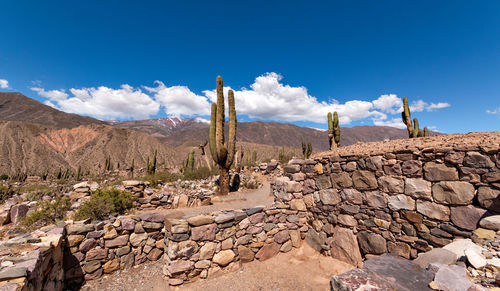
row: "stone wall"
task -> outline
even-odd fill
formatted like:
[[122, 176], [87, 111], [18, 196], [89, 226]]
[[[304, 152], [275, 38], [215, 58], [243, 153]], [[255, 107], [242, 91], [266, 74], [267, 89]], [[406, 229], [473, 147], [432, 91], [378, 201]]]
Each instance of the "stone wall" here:
[[9, 240], [0, 242], [0, 290], [21, 290], [25, 291], [30, 290], [63, 290], [64, 284], [63, 258], [64, 238], [64, 228], [52, 227], [54, 228], [46, 228], [16, 237]]
[[308, 215], [304, 210], [292, 209], [287, 205], [282, 205], [278, 208], [273, 207], [268, 208], [258, 207], [250, 209], [216, 213], [187, 217], [183, 219], [167, 219], [165, 223], [166, 235], [165, 245], [166, 249], [166, 266], [164, 272], [169, 279], [170, 285], [178, 285], [197, 277], [205, 278], [210, 277], [224, 268], [232, 269], [242, 263], [258, 260], [265, 260], [281, 252], [288, 252], [294, 247], [299, 247], [301, 240], [309, 228], [307, 225]]
[[125, 269], [144, 262], [158, 260], [164, 254], [164, 215], [144, 213], [138, 216], [120, 217], [110, 221], [106, 221], [93, 224], [80, 222], [72, 224], [66, 226], [67, 236], [67, 245], [64, 256], [64, 266], [66, 285], [71, 286], [81, 283], [85, 280], [99, 279], [103, 274], [109, 274], [121, 269]]
[[480, 219], [485, 216], [500, 212], [500, 161], [499, 144], [483, 146], [460, 146], [436, 148], [405, 149], [372, 156], [349, 155], [331, 155], [308, 160], [292, 160], [284, 170], [287, 177], [277, 179], [272, 188], [276, 201], [296, 209], [306, 210], [314, 216], [306, 237], [317, 250], [356, 265], [361, 263], [361, 258], [371, 254], [394, 253], [406, 258], [415, 258], [418, 252], [428, 251], [433, 246], [440, 247], [459, 237], [472, 237]]

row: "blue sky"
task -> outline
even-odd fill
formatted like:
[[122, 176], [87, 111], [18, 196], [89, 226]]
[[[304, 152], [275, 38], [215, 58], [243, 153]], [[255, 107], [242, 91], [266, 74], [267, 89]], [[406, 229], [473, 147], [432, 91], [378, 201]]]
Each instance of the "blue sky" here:
[[43, 1], [5, 1], [1, 3], [0, 32], [0, 91], [17, 91], [63, 110], [105, 119], [139, 119], [172, 115], [206, 117], [213, 95], [216, 75], [222, 75], [226, 86], [236, 90], [236, 104], [240, 120], [272, 120], [293, 122], [299, 125], [326, 128], [326, 111], [337, 110], [344, 126], [383, 124], [401, 126], [399, 111], [401, 97], [408, 96], [420, 123], [447, 133], [496, 130], [500, 128], [500, 1], [188, 1]]

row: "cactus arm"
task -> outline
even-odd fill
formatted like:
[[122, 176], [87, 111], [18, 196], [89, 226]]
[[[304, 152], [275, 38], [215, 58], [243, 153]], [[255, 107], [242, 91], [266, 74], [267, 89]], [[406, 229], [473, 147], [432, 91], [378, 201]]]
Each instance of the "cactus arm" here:
[[216, 139], [216, 123], [217, 109], [217, 105], [216, 103], [212, 103], [211, 108], [211, 119], [209, 133], [209, 145], [211, 154], [213, 159], [216, 164], [218, 163], [218, 159]]
[[403, 99], [403, 107], [402, 118], [404, 123], [407, 127], [407, 132], [408, 130], [409, 137], [413, 137], [413, 131], [411, 117], [410, 109], [408, 105], [408, 101], [406, 95]]
[[307, 153], [307, 157], [305, 158], [309, 158], [312, 152], [312, 146], [310, 142], [308, 142]]
[[230, 168], [233, 163], [234, 158], [236, 149], [236, 136], [237, 124], [235, 107], [235, 103], [234, 94], [233, 90], [229, 90], [228, 95], [229, 117], [229, 129], [228, 134], [229, 134], [227, 142], [227, 152], [226, 167]]
[[219, 164], [225, 161], [226, 156], [227, 152], [224, 143], [225, 139], [224, 135], [225, 113], [225, 109], [223, 89], [223, 82], [222, 77], [218, 76], [217, 79], [217, 84], [216, 88], [217, 96], [217, 104], [216, 127], [216, 141]]
[[416, 118], [414, 118], [413, 123], [412, 137], [415, 138], [417, 138], [419, 134], [419, 128], [418, 119]]
[[333, 127], [334, 133], [333, 131], [334, 139], [334, 143], [336, 147], [339, 147], [340, 145], [340, 128], [338, 114], [335, 110], [333, 117], [334, 115], [333, 122]]
[[424, 132], [423, 136], [426, 137], [430, 136], [429, 135], [428, 128], [426, 127], [424, 127]]

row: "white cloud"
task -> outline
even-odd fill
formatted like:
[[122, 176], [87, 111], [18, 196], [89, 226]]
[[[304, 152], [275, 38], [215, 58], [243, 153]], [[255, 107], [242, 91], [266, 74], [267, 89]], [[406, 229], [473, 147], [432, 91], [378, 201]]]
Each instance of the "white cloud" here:
[[87, 115], [102, 119], [116, 119], [125, 118], [142, 119], [147, 118], [159, 112], [160, 104], [140, 90], [125, 84], [119, 89], [114, 89], [102, 86], [97, 88], [93, 88], [70, 89], [72, 96], [70, 96], [62, 90], [54, 90], [46, 91], [41, 88], [31, 88], [40, 95], [49, 99], [47, 105], [51, 106], [66, 112]]
[[5, 79], [0, 79], [0, 88], [5, 89], [9, 88], [8, 81]]
[[[321, 101], [309, 94], [307, 88], [302, 86], [293, 87], [282, 82], [283, 77], [276, 73], [267, 73], [257, 77], [249, 87], [234, 90], [235, 94], [235, 101], [238, 115], [245, 115], [251, 118], [293, 122], [298, 121], [306, 121], [318, 123], [326, 123], [326, 117], [328, 112], [338, 111], [341, 125], [348, 125], [354, 121], [372, 120], [373, 124], [405, 128], [399, 116], [402, 109], [402, 99], [394, 94], [384, 94], [373, 100], [352, 100], [341, 103], [336, 100]], [[70, 89], [71, 96], [63, 90], [53, 90], [47, 91], [39, 87], [31, 88], [50, 101], [46, 104], [68, 112], [84, 114], [103, 119], [118, 119], [131, 118], [136, 119], [147, 118], [157, 113], [161, 109], [169, 116], [205, 116], [210, 115], [210, 102], [216, 102], [216, 90], [205, 90], [200, 94], [193, 93], [187, 86], [166, 86], [162, 81], [155, 81], [156, 87], [143, 86], [144, 92], [139, 88], [135, 89], [128, 85], [122, 85], [120, 89], [115, 89], [104, 87], [92, 88]], [[428, 103], [422, 100], [416, 100], [411, 105], [411, 110], [415, 112], [430, 111], [450, 106], [448, 103]], [[224, 89], [225, 97], [230, 87], [225, 85]]]
[[169, 116], [176, 116], [180, 117], [182, 115], [186, 116], [203, 115], [210, 115], [210, 104], [206, 97], [197, 95], [191, 91], [187, 86], [175, 86], [169, 87], [165, 86], [163, 82], [159, 81], [154, 81], [158, 86], [153, 88], [151, 87], [144, 87], [148, 92], [154, 93], [154, 98], [164, 106], [166, 114]]
[[500, 115], [500, 107], [492, 110], [487, 110], [485, 111], [489, 114], [496, 114]]

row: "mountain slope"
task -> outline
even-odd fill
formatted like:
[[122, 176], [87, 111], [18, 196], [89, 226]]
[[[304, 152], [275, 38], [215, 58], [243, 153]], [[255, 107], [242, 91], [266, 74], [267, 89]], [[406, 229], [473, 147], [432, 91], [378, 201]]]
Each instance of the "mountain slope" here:
[[43, 104], [38, 101], [27, 97], [19, 93], [0, 92], [0, 120], [13, 121], [17, 121], [35, 123], [58, 128], [73, 128], [81, 125], [98, 124], [105, 124], [102, 121], [88, 117], [63, 112], [49, 106]]
[[81, 126], [70, 129], [62, 129], [24, 122], [2, 121], [0, 125], [0, 152], [0, 173], [14, 173], [18, 171], [27, 172], [31, 174], [39, 174], [46, 170], [54, 174], [59, 168], [76, 170], [80, 166], [84, 172], [98, 173], [102, 172], [106, 158], [110, 158], [115, 169], [119, 163], [121, 169], [127, 168], [134, 158], [136, 168], [145, 167], [147, 158], [152, 158], [154, 151], [158, 149], [158, 163], [162, 166], [172, 166], [178, 164], [173, 154], [174, 150], [166, 144], [161, 142], [147, 134], [131, 130], [121, 129], [106, 125], [94, 124]]

